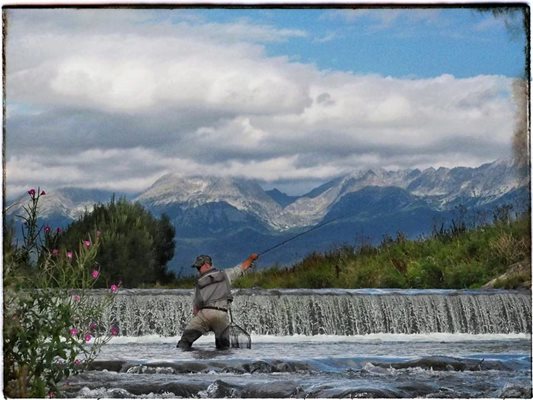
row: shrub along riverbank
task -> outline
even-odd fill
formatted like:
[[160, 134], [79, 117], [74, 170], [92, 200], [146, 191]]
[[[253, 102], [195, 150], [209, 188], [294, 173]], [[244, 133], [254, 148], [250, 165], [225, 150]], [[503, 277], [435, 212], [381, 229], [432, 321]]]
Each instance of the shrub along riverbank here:
[[508, 288], [531, 287], [530, 251], [531, 247], [530, 217], [528, 213], [513, 221], [506, 218], [496, 219], [493, 224], [469, 229], [463, 224], [444, 229], [435, 230], [429, 238], [417, 240], [407, 240], [403, 234], [399, 233], [394, 237], [385, 237], [379, 245], [344, 246], [325, 253], [312, 253], [300, 262], [289, 268], [274, 268], [253, 272], [235, 282], [235, 287], [242, 288], [256, 287], [269, 288], [470, 288], [479, 288], [491, 281], [490, 287]]

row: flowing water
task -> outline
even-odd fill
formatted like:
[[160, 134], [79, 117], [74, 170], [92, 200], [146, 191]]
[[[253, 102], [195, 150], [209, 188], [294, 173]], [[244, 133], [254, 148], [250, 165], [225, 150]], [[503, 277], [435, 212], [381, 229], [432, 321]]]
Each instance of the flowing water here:
[[251, 398], [430, 397], [446, 398], [469, 397], [508, 397], [531, 398], [531, 292], [489, 290], [475, 291], [436, 290], [257, 290], [236, 290], [233, 313], [237, 323], [252, 334], [252, 348], [215, 351], [213, 335], [202, 336], [195, 344], [195, 352], [182, 352], [174, 347], [191, 314], [192, 290], [124, 290], [117, 296], [115, 304], [106, 317], [120, 326], [121, 334], [106, 345], [91, 369], [66, 381], [65, 390], [68, 397], [220, 398], [224, 397]]

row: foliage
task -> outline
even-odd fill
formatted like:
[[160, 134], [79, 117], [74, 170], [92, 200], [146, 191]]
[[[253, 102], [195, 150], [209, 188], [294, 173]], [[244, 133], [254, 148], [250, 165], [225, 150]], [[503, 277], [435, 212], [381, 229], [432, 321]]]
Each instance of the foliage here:
[[30, 202], [23, 210], [24, 214], [19, 216], [24, 222], [24, 244], [18, 248], [13, 245], [10, 227], [4, 228], [4, 297], [3, 310], [4, 392], [9, 397], [53, 397], [59, 394], [59, 382], [87, 367], [97, 355], [103, 345], [114, 335], [118, 334], [118, 326], [104, 326], [101, 320], [104, 311], [111, 303], [119, 285], [112, 285], [103, 302], [93, 303], [88, 294], [100, 275], [100, 268], [95, 266], [95, 261], [101, 242], [98, 235], [84, 237], [80, 242], [77, 251], [55, 248], [51, 251], [48, 245], [54, 244], [58, 232], [54, 235], [49, 228], [38, 224], [38, 205], [40, 197], [46, 195], [44, 191], [32, 189], [28, 191]]
[[116, 200], [112, 198], [108, 204], [97, 204], [92, 212], [87, 212], [77, 221], [71, 224], [59, 238], [59, 243], [65, 247], [72, 248], [75, 244], [78, 237], [83, 237], [96, 229], [100, 230], [102, 242], [96, 260], [100, 265], [107, 265], [106, 270], [102, 272], [102, 281], [98, 282], [97, 287], [107, 286], [113, 282], [120, 281], [126, 287], [138, 287], [144, 285], [153, 285], [168, 284], [174, 280], [174, 274], [167, 271], [167, 263], [173, 257], [175, 244], [174, 238], [175, 230], [168, 217], [164, 215], [158, 220], [154, 217], [139, 204], [133, 204], [123, 199]]
[[[312, 253], [300, 262], [289, 268], [276, 267], [252, 273], [235, 282], [235, 287], [292, 288], [324, 288], [328, 287], [353, 288], [477, 288], [505, 272], [510, 265], [520, 261], [529, 260], [531, 248], [530, 223], [529, 214], [514, 218], [509, 207], [502, 206], [494, 211], [491, 224], [473, 226], [460, 219], [452, 221], [449, 227], [442, 226], [434, 229], [430, 237], [416, 240], [409, 240], [400, 232], [394, 237], [386, 235], [378, 246], [372, 246], [367, 243], [359, 246], [349, 246], [345, 245], [324, 253]], [[501, 286], [517, 285], [516, 276], [501, 284]], [[526, 280], [531, 278], [529, 270], [519, 276]]]

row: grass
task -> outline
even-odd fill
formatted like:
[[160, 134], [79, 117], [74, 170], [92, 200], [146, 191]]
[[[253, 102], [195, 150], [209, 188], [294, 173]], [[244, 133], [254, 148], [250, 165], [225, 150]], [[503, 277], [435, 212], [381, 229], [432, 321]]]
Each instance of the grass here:
[[[530, 217], [528, 213], [513, 221], [499, 220], [492, 224], [470, 229], [454, 224], [452, 228], [435, 231], [428, 238], [416, 240], [407, 240], [401, 232], [395, 237], [385, 237], [378, 246], [363, 245], [359, 247], [345, 246], [323, 253], [313, 252], [299, 263], [287, 268], [283, 268], [278, 266], [246, 275], [235, 282], [234, 286], [240, 288], [258, 287], [267, 288], [448, 288], [479, 288], [487, 282], [503, 274], [509, 266], [518, 262], [530, 263], [531, 241]], [[514, 287], [531, 280], [531, 272], [529, 268], [525, 272], [501, 282], [501, 287]]]

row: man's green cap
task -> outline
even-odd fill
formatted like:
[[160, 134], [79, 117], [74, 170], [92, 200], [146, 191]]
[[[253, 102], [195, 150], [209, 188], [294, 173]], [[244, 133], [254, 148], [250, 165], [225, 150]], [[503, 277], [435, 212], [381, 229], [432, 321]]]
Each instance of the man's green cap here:
[[206, 263], [210, 265], [212, 265], [212, 260], [210, 256], [206, 255], [201, 255], [197, 257], [196, 258], [194, 264], [190, 267], [199, 268]]

